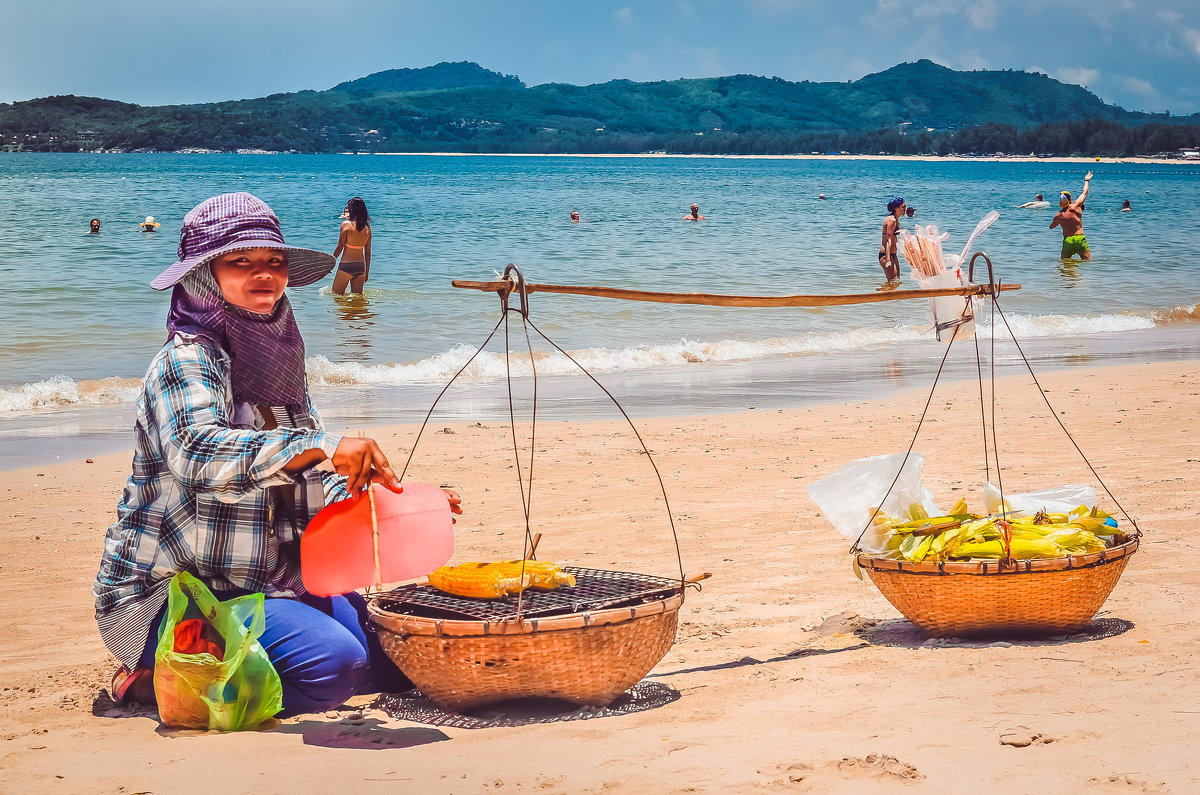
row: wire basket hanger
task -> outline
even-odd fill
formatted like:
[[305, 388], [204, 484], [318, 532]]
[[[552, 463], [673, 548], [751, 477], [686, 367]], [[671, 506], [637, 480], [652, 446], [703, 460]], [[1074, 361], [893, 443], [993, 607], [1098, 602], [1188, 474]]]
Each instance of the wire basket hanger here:
[[[1063, 422], [1041, 386], [1032, 367], [1001, 308], [999, 298], [1006, 287], [995, 279], [993, 265], [986, 253], [979, 251], [970, 258], [968, 280], [973, 282], [973, 273], [976, 260], [983, 257], [988, 269], [988, 283], [978, 295], [990, 297], [992, 302], [989, 365], [991, 447], [988, 443], [989, 423], [988, 408], [984, 396], [982, 358], [978, 337], [974, 338], [980, 399], [983, 458], [986, 480], [990, 481], [993, 462], [996, 470], [997, 486], [1000, 492], [1001, 516], [1006, 516], [1004, 490], [997, 435], [995, 371], [996, 316], [1000, 317], [1006, 330], [1050, 413], [1110, 499], [1133, 528], [1133, 532], [1124, 534], [1139, 539], [1142, 533], [1136, 522], [1115, 497], [1098, 473]], [[946, 324], [952, 335], [940, 362], [917, 425], [894, 479], [862, 531], [852, 545], [849, 552], [856, 555], [861, 549], [861, 542], [896, 485], [913, 450], [929, 409], [952, 344], [959, 332], [974, 315], [973, 300], [967, 300], [959, 319]], [[1012, 563], [1010, 543], [1006, 541], [1007, 563]]]
[[[524, 576], [524, 561], [536, 554], [537, 536], [533, 533], [531, 523], [538, 399], [538, 379], [536, 362], [533, 354], [530, 330], [568, 359], [612, 401], [628, 424], [652, 467], [662, 495], [671, 531], [678, 570], [678, 587], [681, 592], [689, 585], [699, 587], [698, 582], [710, 575], [705, 574], [690, 578], [685, 577], [680, 545], [664, 482], [653, 456], [631, 418], [612, 393], [570, 354], [541, 331], [530, 317], [528, 294], [533, 291], [518, 268], [510, 263], [503, 273], [503, 281], [496, 283], [501, 303], [501, 317], [483, 342], [437, 395], [423, 421], [399, 477], [401, 484], [413, 458], [418, 444], [433, 412], [450, 387], [486, 347], [503, 325], [504, 330], [506, 382], [512, 441], [524, 522], [521, 575]], [[519, 317], [532, 370], [532, 401], [527, 476], [523, 473], [521, 451], [516, 432], [516, 415], [511, 364], [511, 334], [509, 318], [512, 313]], [[522, 590], [518, 595], [517, 615], [521, 616], [524, 594]], [[512, 295], [517, 297], [517, 302], [509, 302]]]

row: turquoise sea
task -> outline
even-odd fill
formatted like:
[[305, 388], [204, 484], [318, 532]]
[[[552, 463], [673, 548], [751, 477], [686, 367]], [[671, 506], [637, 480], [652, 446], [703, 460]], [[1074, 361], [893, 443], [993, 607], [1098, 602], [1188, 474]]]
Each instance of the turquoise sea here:
[[[150, 291], [147, 281], [174, 260], [182, 214], [206, 197], [235, 189], [254, 192], [276, 209], [289, 242], [332, 251], [344, 202], [360, 194], [373, 215], [373, 274], [364, 299], [335, 298], [326, 282], [290, 292], [307, 345], [309, 377], [326, 419], [335, 428], [420, 419], [440, 388], [460, 368], [500, 317], [496, 296], [451, 288], [452, 278], [487, 280], [512, 261], [534, 282], [602, 285], [649, 290], [775, 295], [873, 292], [883, 279], [875, 258], [888, 197], [901, 194], [917, 212], [901, 226], [932, 223], [950, 234], [945, 250], [957, 252], [978, 220], [994, 208], [1001, 216], [975, 243], [993, 259], [998, 278], [1024, 286], [1001, 299], [1008, 320], [1039, 369], [1199, 358], [1195, 230], [1200, 220], [1200, 165], [1107, 163], [591, 157], [0, 154], [0, 469], [127, 448], [138, 379], [162, 342], [169, 294]], [[537, 325], [601, 379], [635, 416], [789, 407], [880, 396], [891, 390], [928, 385], [944, 349], [933, 337], [925, 301], [905, 301], [825, 309], [717, 309], [534, 294], [530, 310]], [[613, 417], [607, 400], [564, 359], [536, 341], [540, 418]], [[503, 347], [494, 343], [443, 400], [438, 418], [507, 418]], [[1067, 265], [1057, 258], [1062, 234], [1047, 228], [1054, 211], [1016, 208], [1035, 194], [1081, 189], [1088, 168], [1096, 173], [1083, 221], [1094, 259]], [[956, 345], [948, 368], [954, 378], [974, 377], [974, 346]], [[528, 358], [513, 362], [522, 401], [529, 397]], [[1014, 348], [997, 342], [1001, 372], [1014, 372]], [[694, 224], [680, 220], [694, 200], [708, 220]], [[138, 232], [146, 214], [163, 223], [157, 234]], [[103, 221], [100, 235], [85, 234], [93, 215]], [[524, 336], [514, 327], [513, 348], [524, 348]], [[1134, 212], [1118, 212], [1124, 198]]]

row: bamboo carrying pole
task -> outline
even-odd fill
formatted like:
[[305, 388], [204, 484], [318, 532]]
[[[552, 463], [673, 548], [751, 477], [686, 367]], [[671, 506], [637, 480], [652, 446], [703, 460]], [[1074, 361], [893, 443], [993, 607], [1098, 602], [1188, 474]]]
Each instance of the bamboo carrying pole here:
[[[525, 293], [541, 292], [662, 303], [739, 307], [819, 307], [960, 295], [968, 296], [993, 294], [993, 287], [987, 284], [959, 287], [885, 291], [869, 293], [833, 295], [745, 296], [698, 293], [667, 293], [592, 286], [574, 286], [525, 283]], [[493, 281], [453, 280], [452, 287], [477, 290], [505, 295], [513, 291], [515, 282], [509, 280]], [[995, 284], [995, 291], [1010, 291], [1022, 289], [1020, 283]]]

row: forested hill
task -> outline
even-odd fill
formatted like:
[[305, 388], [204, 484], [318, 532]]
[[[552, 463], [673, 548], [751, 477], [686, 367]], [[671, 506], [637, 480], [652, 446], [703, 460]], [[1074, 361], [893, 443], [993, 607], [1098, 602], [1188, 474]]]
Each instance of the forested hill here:
[[843, 83], [796, 82], [746, 75], [642, 83], [620, 80], [586, 86], [551, 84], [532, 86], [469, 62], [383, 71], [321, 90], [218, 103], [145, 107], [103, 99], [61, 96], [0, 105], [0, 130], [5, 148], [40, 151], [174, 151], [189, 149], [319, 152], [392, 152], [421, 151], [586, 153], [671, 152], [777, 154], [837, 151], [937, 154], [995, 152], [1104, 155], [1154, 154], [1200, 143], [1200, 115], [1187, 117], [1131, 112], [1106, 103], [1082, 87], [1065, 84], [1039, 73], [1016, 71], [955, 71], [923, 59]]

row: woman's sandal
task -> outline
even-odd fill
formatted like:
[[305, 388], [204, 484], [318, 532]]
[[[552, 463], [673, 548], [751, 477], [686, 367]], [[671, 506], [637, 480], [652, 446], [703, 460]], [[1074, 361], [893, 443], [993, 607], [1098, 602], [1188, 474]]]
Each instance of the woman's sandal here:
[[144, 701], [147, 687], [152, 694], [152, 685], [153, 669], [139, 668], [131, 672], [126, 666], [122, 666], [113, 675], [110, 687], [110, 695], [115, 705], [122, 706], [132, 703], [145, 703], [153, 706], [154, 700], [148, 702]]

